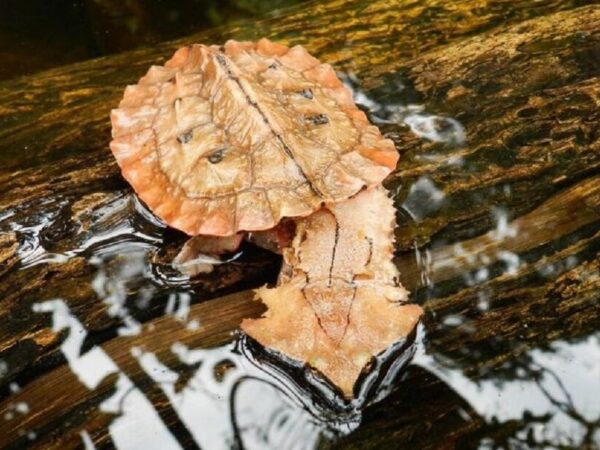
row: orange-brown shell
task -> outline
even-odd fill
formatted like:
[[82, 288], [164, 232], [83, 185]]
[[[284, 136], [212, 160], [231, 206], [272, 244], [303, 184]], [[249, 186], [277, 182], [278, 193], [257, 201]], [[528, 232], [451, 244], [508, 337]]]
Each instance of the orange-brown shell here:
[[353, 102], [351, 92], [341, 83], [330, 65], [321, 63], [300, 46], [288, 47], [262, 39], [256, 43], [228, 41], [223, 47], [196, 45], [179, 49], [164, 66], [153, 66], [137, 84], [127, 87], [118, 109], [112, 111], [112, 150], [126, 178], [143, 201], [169, 225], [192, 235], [199, 234], [225, 236], [241, 231], [272, 229], [282, 218], [308, 216], [323, 204], [343, 201], [362, 189], [379, 184], [395, 166], [398, 156], [392, 141], [385, 139]]

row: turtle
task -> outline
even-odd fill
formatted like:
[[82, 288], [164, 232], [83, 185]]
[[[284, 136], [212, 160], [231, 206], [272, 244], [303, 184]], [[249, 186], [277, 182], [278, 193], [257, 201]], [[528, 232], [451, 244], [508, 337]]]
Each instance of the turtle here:
[[[199, 253], [218, 253], [235, 250], [245, 237], [285, 256], [277, 287], [257, 289], [256, 294], [269, 308], [262, 318], [243, 320], [242, 329], [261, 344], [303, 362], [320, 372], [348, 398], [357, 378], [369, 359], [414, 329], [423, 311], [417, 305], [406, 305], [407, 294], [392, 263], [395, 209], [381, 183], [396, 166], [399, 157], [393, 141], [384, 137], [353, 101], [352, 92], [343, 84], [330, 64], [320, 62], [300, 45], [290, 47], [263, 38], [255, 42], [227, 41], [223, 46], [195, 44], [179, 48], [163, 66], [152, 66], [136, 85], [127, 86], [119, 106], [111, 112], [112, 136], [110, 147], [123, 175], [143, 202], [168, 225], [192, 237], [174, 261], [179, 264], [192, 260]], [[302, 334], [303, 350], [281, 324], [292, 303], [310, 317], [299, 316], [293, 332]], [[311, 352], [311, 336], [320, 342], [318, 351]], [[365, 345], [363, 341], [373, 338], [378, 343]]]

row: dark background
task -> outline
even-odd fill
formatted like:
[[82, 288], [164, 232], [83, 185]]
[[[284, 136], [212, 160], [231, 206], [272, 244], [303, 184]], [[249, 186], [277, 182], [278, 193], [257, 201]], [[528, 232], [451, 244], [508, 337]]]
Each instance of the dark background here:
[[175, 1], [157, 0], [0, 0], [0, 79], [6, 79], [73, 62], [84, 60], [187, 35], [204, 29], [229, 23], [244, 18], [260, 18], [268, 14], [277, 15], [280, 8], [299, 3], [304, 0], [182, 0]]

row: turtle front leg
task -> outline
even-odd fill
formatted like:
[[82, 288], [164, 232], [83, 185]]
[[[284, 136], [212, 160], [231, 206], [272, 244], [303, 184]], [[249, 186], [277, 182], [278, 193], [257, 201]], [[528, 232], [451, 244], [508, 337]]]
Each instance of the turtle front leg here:
[[215, 265], [222, 262], [217, 256], [227, 253], [235, 252], [239, 247], [244, 238], [247, 233], [242, 232], [234, 235], [221, 237], [217, 236], [198, 235], [189, 239], [183, 246], [172, 262], [173, 267], [183, 274], [191, 277], [203, 273], [209, 273], [213, 271]]
[[191, 277], [203, 273], [209, 273], [213, 271], [214, 265], [222, 263], [218, 256], [227, 253], [235, 252], [245, 239], [257, 246], [277, 254], [281, 254], [284, 248], [289, 247], [295, 234], [295, 223], [291, 220], [285, 220], [272, 229], [249, 233], [241, 232], [234, 235], [221, 237], [217, 236], [200, 235], [190, 238], [182, 247], [172, 262], [173, 267], [183, 274]]
[[271, 229], [249, 233], [247, 237], [248, 241], [257, 246], [277, 254], [282, 254], [282, 250], [290, 246], [296, 232], [296, 224], [294, 220], [286, 219], [281, 221], [278, 225]]

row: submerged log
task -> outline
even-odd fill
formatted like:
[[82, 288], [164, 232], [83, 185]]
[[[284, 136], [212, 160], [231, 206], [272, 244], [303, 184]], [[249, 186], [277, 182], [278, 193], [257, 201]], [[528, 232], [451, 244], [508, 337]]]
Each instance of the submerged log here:
[[[249, 248], [242, 259], [220, 267], [215, 274], [194, 279], [191, 317], [198, 315], [203, 328], [195, 333], [162, 316], [170, 295], [180, 285], [167, 276], [128, 278], [123, 297], [134, 319], [145, 328], [153, 326], [156, 334], [125, 337], [115, 334], [123, 318], [107, 314], [111, 307], [98, 287], [99, 268], [89, 257], [100, 255], [114, 233], [130, 247], [143, 248], [142, 267], [160, 272], [164, 248], [181, 239], [147, 218], [121, 177], [107, 147], [110, 139], [108, 113], [118, 102], [124, 86], [137, 80], [150, 64], [162, 62], [183, 42], [220, 42], [228, 38], [255, 39], [263, 35], [290, 44], [299, 43], [346, 75], [371, 102], [371, 116], [402, 153], [397, 171], [385, 182], [401, 211], [397, 233], [397, 263], [415, 300], [426, 309], [427, 351], [455, 362], [470, 378], [477, 379], [493, 371], [512, 379], [525, 352], [560, 338], [571, 340], [588, 335], [600, 325], [597, 294], [600, 290], [600, 64], [600, 8], [582, 1], [514, 2], [461, 0], [454, 2], [424, 0], [413, 2], [326, 2], [319, 6], [296, 8], [285, 17], [202, 34], [187, 39], [57, 69], [0, 83], [0, 325], [0, 359], [7, 367], [0, 380], [6, 391], [0, 412], [19, 400], [39, 408], [24, 422], [15, 420], [0, 422], [0, 447], [17, 447], [29, 441], [25, 431], [36, 429], [35, 447], [77, 445], [80, 429], [88, 429], [97, 446], [110, 446], [106, 429], [111, 419], [96, 408], [114, 389], [114, 378], [107, 378], [94, 392], [83, 388], [70, 373], [58, 346], [66, 337], [49, 330], [49, 317], [32, 312], [33, 303], [61, 297], [88, 331], [85, 347], [100, 345], [155, 400], [162, 419], [176, 429], [178, 425], [168, 403], [156, 393], [128, 349], [143, 342], [167, 362], [174, 357], [167, 349], [175, 340], [199, 347], [225, 343], [243, 318], [262, 312], [248, 290], [224, 299], [217, 296], [275, 280], [278, 262], [276, 257]], [[362, 427], [333, 446], [365, 448], [405, 447], [432, 448], [475, 444], [484, 431], [510, 437], [509, 423], [493, 429], [440, 380], [411, 368], [397, 393], [367, 411]], [[117, 271], [136, 260], [112, 255], [102, 270]], [[135, 308], [147, 284], [153, 284], [152, 302], [148, 308]], [[10, 382], [17, 382], [23, 390], [9, 397]], [[410, 104], [423, 105], [427, 114], [416, 115]], [[494, 230], [496, 213], [505, 225]], [[460, 323], [444, 320], [460, 315]], [[484, 291], [486, 308], [479, 307]], [[40, 398], [54, 399], [40, 406]], [[465, 421], [464, 410], [474, 419]]]

